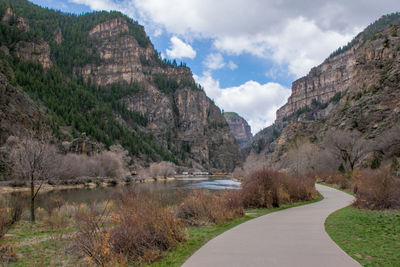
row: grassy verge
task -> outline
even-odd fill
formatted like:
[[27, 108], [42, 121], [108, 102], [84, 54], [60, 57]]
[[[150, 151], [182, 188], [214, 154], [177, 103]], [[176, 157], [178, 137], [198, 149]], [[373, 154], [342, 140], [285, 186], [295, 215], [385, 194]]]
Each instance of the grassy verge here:
[[249, 220], [274, 212], [294, 207], [312, 203], [319, 201], [323, 199], [322, 195], [319, 194], [314, 200], [306, 202], [301, 202], [288, 205], [284, 205], [278, 208], [272, 209], [258, 209], [246, 210], [246, 216], [234, 219], [224, 223], [212, 226], [202, 227], [189, 227], [189, 237], [187, 241], [179, 245], [177, 249], [169, 251], [165, 254], [163, 258], [156, 262], [150, 266], [180, 266], [196, 251], [211, 239], [236, 226]]
[[328, 217], [325, 223], [325, 229], [332, 239], [348, 254], [364, 266], [400, 266], [400, 211], [378, 211], [362, 210], [349, 206], [333, 213]]

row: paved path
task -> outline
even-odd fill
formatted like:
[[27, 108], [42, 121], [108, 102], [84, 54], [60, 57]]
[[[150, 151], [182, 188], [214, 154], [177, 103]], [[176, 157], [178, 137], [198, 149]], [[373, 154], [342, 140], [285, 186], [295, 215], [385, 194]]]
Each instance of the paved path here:
[[242, 266], [246, 267], [261, 266], [266, 266], [327, 267], [334, 267], [361, 266], [344, 252], [333, 242], [325, 231], [324, 226], [325, 220], [329, 214], [348, 205], [353, 201], [353, 197], [340, 191], [321, 185], [316, 185], [317, 189], [325, 197], [322, 201], [269, 214], [244, 223], [214, 238], [201, 248], [184, 263], [184, 267], [198, 266], [205, 267]]

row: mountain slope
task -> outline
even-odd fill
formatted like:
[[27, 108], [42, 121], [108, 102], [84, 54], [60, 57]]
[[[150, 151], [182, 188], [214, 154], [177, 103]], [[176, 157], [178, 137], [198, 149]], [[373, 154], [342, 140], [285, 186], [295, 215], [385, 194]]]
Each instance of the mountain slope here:
[[226, 120], [230, 127], [230, 129], [235, 138], [236, 138], [237, 142], [239, 148], [243, 147], [252, 137], [251, 129], [246, 120], [234, 112], [224, 112], [223, 114]]
[[45, 107], [47, 115], [47, 124], [59, 141], [67, 140], [78, 136], [84, 132], [94, 140], [102, 143], [107, 147], [118, 142], [134, 156], [136, 165], [142, 165], [148, 162], [163, 160], [172, 161], [179, 165], [191, 166], [201, 169], [231, 170], [240, 162], [239, 153], [229, 127], [219, 109], [205, 94], [201, 87], [194, 82], [190, 69], [183, 65], [161, 59], [141, 26], [131, 19], [117, 12], [96, 12], [79, 16], [72, 15], [41, 8], [25, 0], [8, 1], [0, 0], [0, 13], [2, 20], [0, 24], [0, 58], [3, 67], [1, 71], [10, 83], [20, 87], [37, 103]]
[[[338, 129], [349, 131], [358, 130], [365, 139], [372, 141], [385, 139], [385, 143], [380, 141], [374, 147], [373, 154], [383, 160], [400, 154], [400, 146], [398, 138], [393, 137], [393, 133], [398, 129], [400, 122], [400, 25], [400, 12], [383, 17], [361, 33], [347, 46], [336, 51], [320, 65], [312, 69], [308, 75], [294, 82], [292, 86], [292, 93], [286, 104], [277, 111], [277, 119], [273, 125], [254, 137], [252, 142], [242, 151], [246, 156], [250, 154], [263, 158], [267, 158], [272, 165], [278, 164], [293, 147], [297, 140], [307, 141], [321, 147], [322, 141], [329, 132]], [[271, 136], [271, 129], [275, 129], [275, 137]], [[370, 159], [365, 164], [371, 164]]]

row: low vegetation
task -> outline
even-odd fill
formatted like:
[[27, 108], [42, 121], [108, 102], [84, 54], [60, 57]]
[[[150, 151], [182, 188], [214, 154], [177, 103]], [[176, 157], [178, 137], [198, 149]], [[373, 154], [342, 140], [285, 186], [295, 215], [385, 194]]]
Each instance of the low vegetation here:
[[278, 207], [285, 204], [302, 201], [310, 201], [315, 195], [315, 179], [310, 176], [300, 176], [292, 175], [272, 170], [262, 169], [252, 173], [248, 178], [243, 181], [242, 185], [243, 203], [246, 208], [269, 208]]
[[352, 207], [347, 207], [331, 214], [327, 219], [325, 223], [325, 229], [333, 240], [348, 254], [364, 266], [398, 266], [400, 259], [400, 255], [399, 251], [400, 245], [400, 213], [397, 211], [374, 211], [359, 209]]
[[367, 169], [355, 171], [351, 173], [341, 173], [319, 176], [319, 181], [325, 183], [338, 186], [338, 188], [354, 194], [356, 196], [356, 200], [353, 204], [353, 206], [363, 209], [379, 210], [392, 209], [400, 209], [400, 178], [396, 176], [389, 166], [385, 166], [375, 170]]
[[[308, 188], [309, 181], [301, 179], [297, 182], [287, 174], [262, 169], [248, 178], [247, 184], [256, 177], [263, 177], [255, 183], [263, 183], [274, 176], [281, 185], [275, 187], [286, 196], [273, 203], [262, 194], [256, 195], [264, 201], [251, 200], [264, 205], [249, 205], [249, 191], [235, 190], [214, 192], [203, 190], [195, 190], [190, 192], [176, 191], [173, 202], [161, 194], [138, 190], [133, 187], [116, 190], [110, 201], [99, 203], [87, 204], [63, 203], [62, 199], [55, 197], [47, 200], [45, 205], [36, 208], [36, 224], [26, 223], [30, 213], [23, 212], [21, 221], [5, 229], [12, 235], [0, 241], [3, 250], [13, 257], [4, 258], [3, 262], [12, 261], [28, 265], [38, 265], [84, 264], [105, 266], [114, 265], [159, 264], [167, 266], [166, 262], [182, 262], [192, 253], [209, 239], [233, 226], [252, 218], [271, 211], [271, 209], [252, 210], [250, 215], [245, 216], [245, 208], [250, 207], [286, 208], [291, 203], [313, 199], [316, 195], [313, 186]], [[38, 249], [41, 253], [32, 253], [32, 249]], [[0, 209], [8, 209], [6, 202]], [[63, 256], [57, 254], [54, 250], [59, 250]], [[178, 258], [172, 261], [171, 254]], [[265, 193], [270, 194], [265, 186]], [[43, 258], [43, 254], [49, 255]]]
[[197, 225], [195, 226], [214, 224], [219, 224], [236, 217], [240, 217], [244, 215], [244, 211], [242, 201], [241, 192], [235, 190], [216, 193], [209, 192], [207, 191], [193, 190], [184, 200], [179, 206], [177, 216], [188, 225]]

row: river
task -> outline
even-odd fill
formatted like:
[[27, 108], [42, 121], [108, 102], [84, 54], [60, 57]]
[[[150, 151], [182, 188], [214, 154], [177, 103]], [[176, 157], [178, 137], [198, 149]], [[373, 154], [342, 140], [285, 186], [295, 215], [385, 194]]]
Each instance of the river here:
[[110, 199], [115, 191], [123, 187], [135, 187], [139, 190], [145, 190], [150, 191], [156, 194], [161, 194], [165, 195], [172, 194], [178, 190], [188, 192], [193, 189], [224, 190], [231, 190], [240, 189], [240, 183], [226, 178], [204, 177], [183, 177], [168, 181], [163, 181], [126, 185], [122, 185], [111, 187], [80, 188], [50, 191], [38, 195], [37, 206], [42, 206], [45, 201], [52, 197], [62, 198], [63, 202], [87, 203], [95, 201], [104, 201]]

